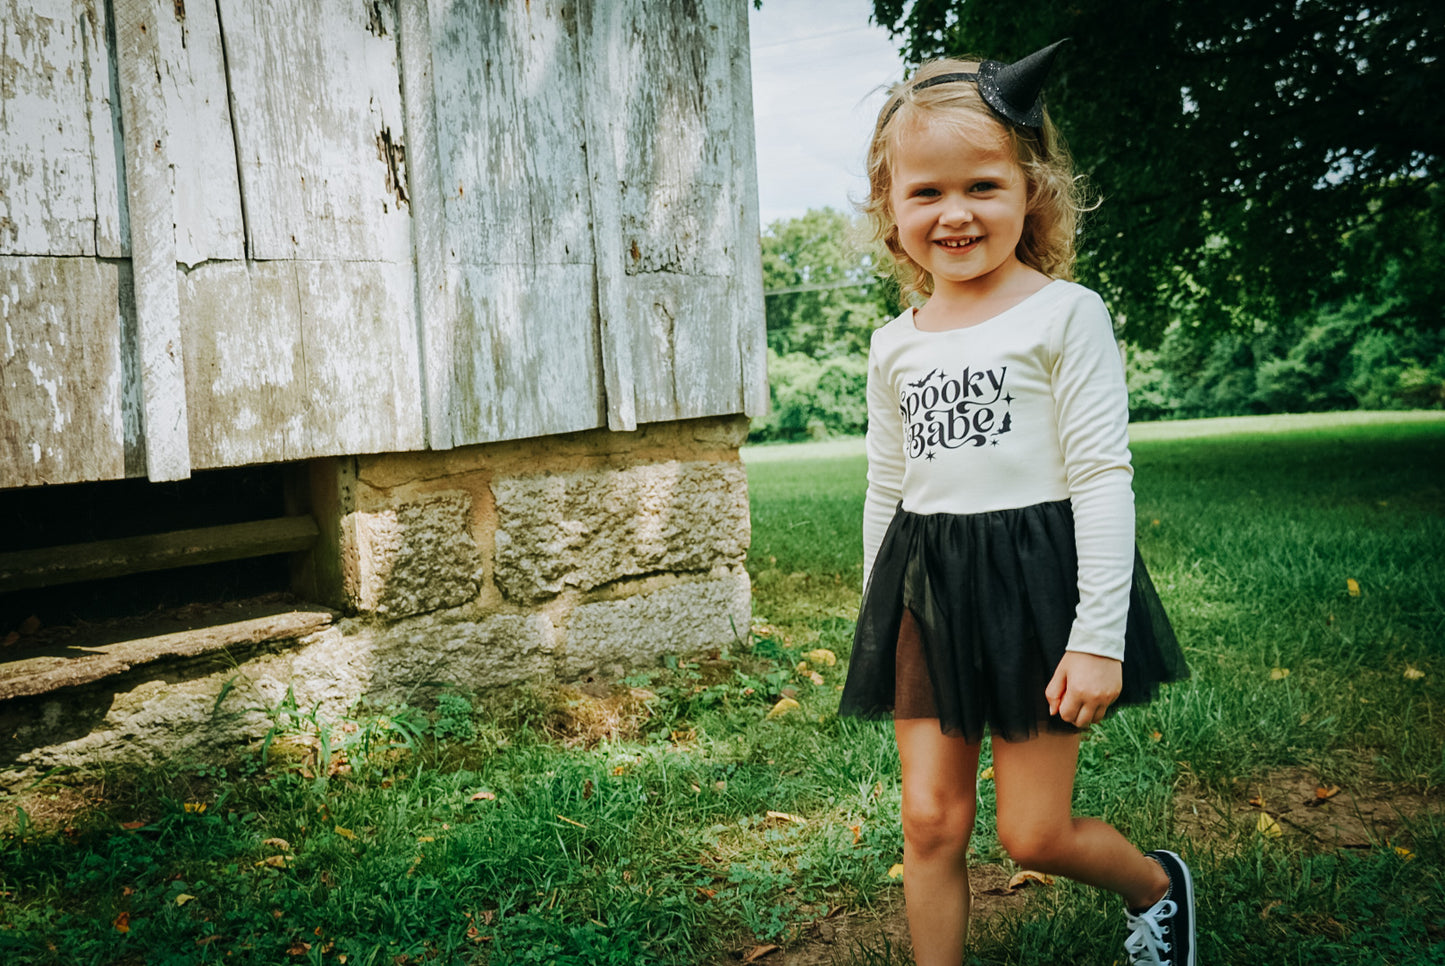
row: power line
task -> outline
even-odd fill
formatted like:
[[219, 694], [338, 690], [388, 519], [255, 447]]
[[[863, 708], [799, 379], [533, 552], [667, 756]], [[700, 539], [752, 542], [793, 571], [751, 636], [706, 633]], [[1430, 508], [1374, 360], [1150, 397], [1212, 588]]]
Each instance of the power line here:
[[861, 287], [868, 287], [876, 283], [877, 279], [869, 279], [860, 281], [850, 281], [822, 284], [791, 286], [772, 290], [765, 290], [763, 294], [765, 298], [771, 296], [778, 295]]

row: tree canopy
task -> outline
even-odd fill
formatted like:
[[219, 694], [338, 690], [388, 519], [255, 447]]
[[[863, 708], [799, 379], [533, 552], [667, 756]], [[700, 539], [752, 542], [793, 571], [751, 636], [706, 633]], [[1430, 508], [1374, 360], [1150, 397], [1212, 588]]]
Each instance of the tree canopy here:
[[1325, 0], [1043, 0], [1026, 4], [955, 0], [874, 0], [874, 19], [903, 41], [902, 55], [912, 65], [936, 56], [977, 54], [1009, 61], [1065, 36], [1072, 41], [1059, 53], [1045, 98], [1101, 204], [1086, 220], [1080, 273], [1128, 319], [1127, 334], [1134, 341], [1156, 342], [1174, 318], [1217, 332], [1250, 320], [1283, 318], [1326, 303], [1371, 294], [1394, 301], [1400, 321], [1438, 325], [1445, 288], [1445, 198], [1440, 185], [1445, 158], [1445, 112], [1441, 111], [1445, 5], [1436, 0], [1383, 0], [1378, 4]]

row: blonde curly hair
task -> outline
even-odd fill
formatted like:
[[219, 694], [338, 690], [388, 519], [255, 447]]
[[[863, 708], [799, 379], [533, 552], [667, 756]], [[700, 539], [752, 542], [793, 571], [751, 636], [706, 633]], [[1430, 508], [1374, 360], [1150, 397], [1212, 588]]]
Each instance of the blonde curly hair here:
[[1027, 207], [1023, 231], [1015, 252], [1022, 263], [1052, 278], [1072, 279], [1075, 256], [1075, 235], [1081, 213], [1089, 209], [1082, 177], [1076, 175], [1065, 142], [1046, 113], [1041, 130], [1021, 127], [1001, 119], [987, 104], [975, 83], [944, 83], [918, 90], [921, 82], [946, 73], [978, 71], [977, 60], [941, 59], [924, 63], [910, 78], [893, 86], [875, 124], [867, 155], [870, 192], [861, 209], [868, 219], [873, 241], [880, 247], [880, 267], [894, 274], [906, 298], [932, 295], [933, 278], [903, 250], [890, 202], [893, 156], [902, 133], [922, 120], [939, 121], [956, 125], [962, 135], [973, 138], [1004, 136], [1027, 181]]

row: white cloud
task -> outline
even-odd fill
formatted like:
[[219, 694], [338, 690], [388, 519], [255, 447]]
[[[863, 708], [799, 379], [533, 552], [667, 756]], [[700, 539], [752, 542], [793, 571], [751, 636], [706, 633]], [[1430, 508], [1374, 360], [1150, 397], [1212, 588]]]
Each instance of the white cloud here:
[[871, 0], [764, 0], [762, 10], [750, 10], [752, 74], [762, 224], [803, 214], [807, 209], [829, 206], [845, 210], [867, 191], [863, 160], [868, 134], [884, 97], [882, 88], [902, 77], [902, 62], [887, 31], [870, 23]]

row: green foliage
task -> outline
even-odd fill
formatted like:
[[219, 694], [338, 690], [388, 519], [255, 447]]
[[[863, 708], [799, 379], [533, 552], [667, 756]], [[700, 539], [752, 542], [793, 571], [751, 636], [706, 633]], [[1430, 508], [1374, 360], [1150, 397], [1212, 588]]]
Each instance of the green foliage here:
[[1217, 332], [1259, 319], [1281, 319], [1325, 301], [1377, 296], [1379, 273], [1391, 258], [1409, 266], [1409, 289], [1400, 291], [1417, 323], [1438, 324], [1445, 253], [1439, 236], [1441, 175], [1445, 173], [1445, 128], [1431, 105], [1442, 91], [1438, 65], [1445, 54], [1445, 7], [1434, 0], [1393, 0], [1364, 6], [1351, 0], [1044, 0], [1026, 5], [978, 0], [874, 0], [874, 18], [901, 38], [908, 61], [971, 53], [1011, 60], [1061, 38], [1072, 39], [1058, 58], [1045, 93], [1052, 113], [1104, 204], [1088, 220], [1080, 275], [1128, 319], [1130, 339], [1151, 346], [1175, 318]]
[[769, 348], [768, 357], [770, 410], [767, 416], [754, 420], [749, 435], [753, 441], [821, 439], [836, 435], [857, 435], [865, 432], [867, 421], [866, 392], [866, 355], [856, 353], [817, 359], [802, 353], [779, 354]]
[[1167, 331], [1159, 350], [1133, 349], [1126, 364], [1132, 418], [1137, 420], [1360, 409], [1416, 409], [1445, 407], [1445, 329], [1406, 327], [1396, 314], [1398, 299], [1376, 304], [1357, 300], [1327, 307], [1318, 314], [1270, 329], [1259, 325], [1251, 335], [1233, 331], [1214, 335], [1177, 323]]

